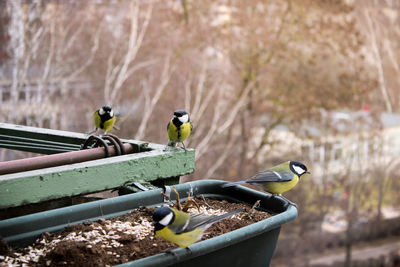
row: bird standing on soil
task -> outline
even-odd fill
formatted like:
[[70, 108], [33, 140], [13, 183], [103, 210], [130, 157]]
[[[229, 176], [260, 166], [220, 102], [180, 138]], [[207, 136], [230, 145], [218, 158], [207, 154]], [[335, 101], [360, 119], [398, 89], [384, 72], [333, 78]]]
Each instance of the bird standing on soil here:
[[185, 140], [189, 137], [193, 129], [193, 126], [190, 120], [189, 114], [184, 110], [176, 110], [173, 117], [170, 121], [167, 126], [167, 129], [169, 140], [168, 146], [176, 146], [177, 143], [182, 143], [183, 146], [186, 151], [186, 148], [183, 142]]
[[185, 248], [201, 239], [204, 231], [214, 223], [240, 212], [244, 212], [244, 209], [240, 209], [220, 215], [191, 214], [181, 211], [175, 209], [167, 206], [164, 206], [154, 211], [153, 218], [154, 229], [155, 235], [173, 243], [182, 248]]
[[[223, 184], [222, 187], [229, 187], [234, 186], [240, 184], [248, 184], [260, 186], [263, 190], [274, 195], [280, 195], [285, 192], [291, 190], [298, 182], [301, 176], [306, 173], [310, 173], [307, 168], [303, 163], [295, 161], [288, 161], [261, 172], [246, 180], [230, 183]], [[296, 206], [296, 204], [284, 198], [289, 203]]]
[[107, 105], [105, 105], [99, 109], [94, 112], [93, 117], [95, 126], [95, 130], [89, 133], [90, 134], [94, 133], [95, 132], [100, 128], [100, 129], [104, 130], [105, 134], [113, 128], [116, 120], [116, 116], [111, 106]]

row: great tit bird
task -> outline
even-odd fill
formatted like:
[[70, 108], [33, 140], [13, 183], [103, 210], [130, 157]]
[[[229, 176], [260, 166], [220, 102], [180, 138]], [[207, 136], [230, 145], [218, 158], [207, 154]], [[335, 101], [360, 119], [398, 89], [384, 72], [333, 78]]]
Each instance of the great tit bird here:
[[[306, 173], [310, 173], [307, 168], [303, 163], [295, 161], [288, 161], [261, 172], [246, 180], [230, 183], [223, 184], [222, 187], [227, 187], [234, 186], [238, 184], [248, 184], [260, 186], [263, 190], [274, 195], [280, 195], [285, 192], [293, 188], [298, 182], [301, 176]], [[285, 198], [287, 202], [296, 206], [295, 203], [290, 201]]]
[[167, 129], [169, 140], [168, 146], [176, 146], [176, 143], [182, 143], [185, 150], [186, 150], [186, 148], [183, 142], [185, 140], [189, 137], [193, 129], [193, 126], [190, 120], [189, 114], [184, 110], [176, 110], [173, 117], [170, 121], [167, 126]]
[[182, 248], [185, 248], [201, 239], [204, 231], [214, 223], [237, 213], [245, 211], [244, 209], [240, 209], [220, 215], [191, 214], [166, 206], [156, 209], [153, 214], [153, 221], [155, 236], [160, 237], [177, 245]]
[[104, 130], [105, 134], [113, 128], [116, 120], [116, 116], [111, 106], [107, 105], [105, 105], [99, 109], [94, 112], [93, 117], [95, 126], [95, 130], [91, 132], [90, 133], [96, 132], [99, 128], [103, 130]]

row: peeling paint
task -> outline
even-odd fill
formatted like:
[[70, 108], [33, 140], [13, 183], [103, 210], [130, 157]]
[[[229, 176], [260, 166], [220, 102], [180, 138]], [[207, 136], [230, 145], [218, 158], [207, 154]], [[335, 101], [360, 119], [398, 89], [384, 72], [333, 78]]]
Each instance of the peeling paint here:
[[186, 152], [179, 150], [165, 152], [160, 150], [148, 152], [139, 153], [104, 159], [38, 170], [11, 175], [0, 181], [0, 208], [14, 207], [22, 204], [35, 203], [45, 200], [77, 195], [85, 193], [95, 192], [122, 186], [128, 182], [133, 182], [137, 181], [148, 182], [161, 178], [166, 178], [180, 176], [194, 172], [195, 150], [190, 150]]

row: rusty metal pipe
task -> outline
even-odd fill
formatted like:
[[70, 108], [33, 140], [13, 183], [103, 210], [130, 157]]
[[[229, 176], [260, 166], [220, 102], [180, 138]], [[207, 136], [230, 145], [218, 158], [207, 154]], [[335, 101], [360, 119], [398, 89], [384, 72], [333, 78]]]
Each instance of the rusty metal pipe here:
[[[105, 158], [105, 149], [106, 148], [102, 147], [95, 148], [82, 150], [57, 154], [41, 156], [30, 158], [8, 161], [4, 162], [0, 162], [0, 175], [33, 170], [52, 167], [76, 163], [104, 158]], [[134, 152], [134, 147], [130, 144], [126, 142], [123, 146], [127, 154]], [[110, 156], [116, 155], [116, 150], [114, 146], [109, 146], [109, 150]]]

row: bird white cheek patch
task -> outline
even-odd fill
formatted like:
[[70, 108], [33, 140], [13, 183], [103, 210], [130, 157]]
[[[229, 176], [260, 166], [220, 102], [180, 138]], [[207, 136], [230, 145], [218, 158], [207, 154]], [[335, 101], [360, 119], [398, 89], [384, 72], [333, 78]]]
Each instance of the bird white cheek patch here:
[[112, 110], [111, 109], [110, 116], [111, 117], [115, 116], [114, 115]]
[[174, 214], [170, 213], [169, 214], [165, 216], [162, 220], [159, 221], [159, 224], [166, 226], [169, 225], [169, 224], [171, 221], [173, 217], [173, 215]]
[[180, 117], [179, 116], [179, 120], [183, 123], [184, 123], [188, 122], [189, 118], [188, 114], [186, 114], [184, 115]]
[[293, 169], [299, 174], [302, 174], [306, 171], [304, 169], [295, 165], [293, 165]]
[[105, 112], [102, 107], [101, 109], [100, 107], [99, 114], [102, 115], [105, 113]]

